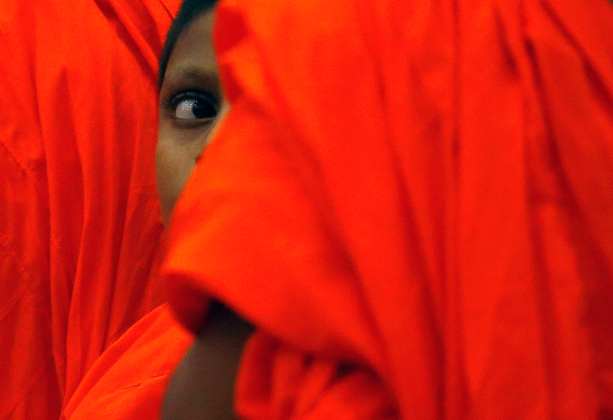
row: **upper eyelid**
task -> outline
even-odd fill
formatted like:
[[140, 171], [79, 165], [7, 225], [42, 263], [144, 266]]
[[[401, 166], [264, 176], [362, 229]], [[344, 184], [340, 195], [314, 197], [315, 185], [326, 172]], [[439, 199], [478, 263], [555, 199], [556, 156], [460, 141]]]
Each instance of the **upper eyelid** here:
[[191, 65], [178, 65], [178, 66], [170, 68], [164, 79], [163, 88], [164, 84], [176, 90], [177, 88], [186, 87], [198, 87], [216, 92], [220, 92], [220, 87], [219, 78], [216, 70], [211, 68], [207, 69]]
[[166, 98], [166, 101], [180, 93], [189, 91], [200, 92], [210, 95], [216, 99], [219, 104], [222, 98], [221, 88], [216, 71], [203, 69], [187, 65], [189, 66], [177, 66], [177, 68], [170, 68], [164, 78], [160, 92], [161, 98]]

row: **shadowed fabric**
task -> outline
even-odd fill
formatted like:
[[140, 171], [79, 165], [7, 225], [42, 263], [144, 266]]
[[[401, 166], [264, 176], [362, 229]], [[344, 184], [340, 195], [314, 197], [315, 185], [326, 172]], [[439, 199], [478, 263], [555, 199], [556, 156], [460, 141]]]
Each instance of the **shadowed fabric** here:
[[613, 412], [613, 311], [613, 217], [613, 60], [613, 9], [608, 1], [374, 1], [245, 2], [228, 0], [219, 5], [216, 38], [219, 63], [231, 109], [200, 161], [175, 210], [163, 272], [177, 316], [187, 326], [197, 331], [210, 296], [222, 301], [259, 328], [246, 348], [237, 385], [236, 408], [243, 419], [460, 419], [607, 420]]
[[100, 0], [25, 2], [18, 0], [4, 1], [0, 13], [0, 48], [4, 57], [0, 67], [0, 253], [0, 419], [55, 419], [97, 357], [138, 319], [162, 301], [160, 290], [152, 280], [161, 228], [154, 173], [154, 155], [156, 135], [156, 77], [158, 56], [177, 2]]

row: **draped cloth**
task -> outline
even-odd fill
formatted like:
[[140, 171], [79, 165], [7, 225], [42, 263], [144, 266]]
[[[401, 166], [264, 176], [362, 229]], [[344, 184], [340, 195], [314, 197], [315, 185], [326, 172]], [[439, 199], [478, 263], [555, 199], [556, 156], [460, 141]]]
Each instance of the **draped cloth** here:
[[0, 49], [4, 57], [0, 66], [0, 289], [0, 419], [56, 419], [84, 376], [104, 350], [143, 315], [162, 302], [162, 292], [151, 275], [157, 255], [161, 226], [155, 188], [156, 92], [157, 58], [178, 1], [142, 0], [52, 1], [26, 2], [19, 0], [4, 0], [0, 9]]
[[500, 0], [418, 1], [354, 0], [291, 2], [275, 0], [249, 2], [226, 0], [218, 8], [215, 43], [225, 91], [231, 107], [196, 168], [176, 208], [162, 271], [177, 318], [194, 331], [200, 327], [209, 298], [219, 299], [257, 327], [242, 359], [235, 406], [244, 419], [368, 419], [613, 419], [613, 242], [613, 37], [613, 9], [609, 1], [504, 1]]
[[183, 328], [179, 326], [166, 305], [162, 305], [146, 315], [137, 322], [99, 357], [82, 381], [65, 408], [63, 418], [70, 420], [89, 420], [96, 419], [119, 420], [128, 420], [157, 419], [161, 411], [164, 394], [171, 375], [193, 341], [192, 336]]

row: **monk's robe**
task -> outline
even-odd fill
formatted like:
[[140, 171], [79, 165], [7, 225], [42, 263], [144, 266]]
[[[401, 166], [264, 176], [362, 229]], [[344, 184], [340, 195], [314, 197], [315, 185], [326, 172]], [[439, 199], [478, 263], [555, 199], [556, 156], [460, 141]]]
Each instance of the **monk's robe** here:
[[243, 355], [236, 392], [236, 410], [245, 419], [553, 419], [613, 419], [613, 116], [613, 7], [609, 1], [511, 1], [507, 0], [439, 1], [352, 0], [291, 2], [274, 0], [259, 3], [223, 0], [217, 15], [216, 44], [224, 88], [232, 107], [202, 157], [175, 210], [163, 272], [174, 310], [185, 325], [197, 331], [211, 298], [220, 300], [257, 327]]
[[156, 136], [156, 61], [178, 0], [27, 1], [5, 0], [0, 8], [0, 47], [3, 57], [0, 68], [0, 264], [0, 419], [58, 419], [61, 409], [95, 359], [136, 320], [160, 303], [161, 293], [150, 275], [156, 257], [161, 226], [155, 188], [154, 155]]
[[139, 420], [159, 418], [165, 391], [171, 375], [193, 341], [192, 336], [176, 322], [167, 305], [161, 305], [137, 322], [102, 354], [84, 378], [68, 403], [63, 413], [65, 420], [92, 420], [96, 419], [115, 420]]

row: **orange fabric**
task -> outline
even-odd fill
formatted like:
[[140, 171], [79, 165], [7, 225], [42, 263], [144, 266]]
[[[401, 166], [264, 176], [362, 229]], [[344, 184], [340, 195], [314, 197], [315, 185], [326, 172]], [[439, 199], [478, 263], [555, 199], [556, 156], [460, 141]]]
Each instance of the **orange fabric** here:
[[0, 296], [0, 419], [55, 419], [97, 357], [139, 318], [160, 303], [161, 296], [157, 283], [150, 280], [161, 229], [154, 174], [157, 57], [178, 0], [163, 2], [159, 0], [37, 1], [7, 0], [0, 9], [0, 42], [3, 58], [0, 67]]
[[613, 279], [613, 61], [613, 9], [609, 1], [377, 1], [355, 0], [290, 2], [274, 0], [258, 3], [227, 0], [220, 7], [217, 26], [219, 60], [231, 109], [193, 175], [173, 217], [169, 249], [163, 268], [174, 310], [185, 324], [196, 329], [210, 295], [224, 301], [259, 328], [244, 355], [236, 402], [239, 413], [248, 419], [539, 419], [610, 419], [613, 415]]
[[99, 358], [83, 380], [64, 411], [65, 418], [71, 420], [114, 419], [154, 419], [159, 417], [164, 393], [170, 376], [193, 340], [192, 336], [184, 329], [179, 326], [165, 305], [156, 309], [139, 321], [131, 328]]

